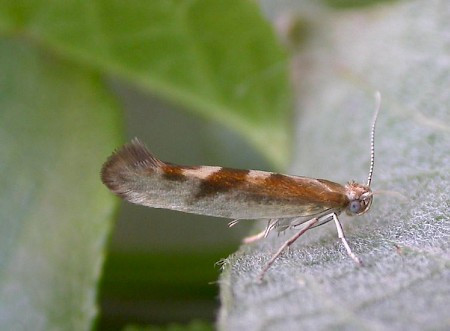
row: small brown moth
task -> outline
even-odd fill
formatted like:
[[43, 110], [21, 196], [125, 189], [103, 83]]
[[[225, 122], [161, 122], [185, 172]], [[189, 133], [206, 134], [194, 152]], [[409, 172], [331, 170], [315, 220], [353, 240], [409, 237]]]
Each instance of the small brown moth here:
[[373, 194], [370, 188], [374, 164], [374, 136], [377, 117], [380, 107], [380, 96], [377, 92], [376, 97], [377, 103], [371, 133], [370, 167], [367, 183], [363, 185], [352, 181], [344, 186], [324, 179], [316, 179], [255, 170], [243, 170], [209, 166], [181, 166], [159, 160], [136, 138], [111, 155], [102, 167], [101, 180], [113, 193], [130, 202], [150, 207], [169, 209], [191, 213], [234, 219], [230, 226], [243, 219], [269, 220], [265, 230], [254, 236], [243, 239], [246, 244], [265, 237], [273, 230], [282, 231], [289, 228], [302, 228], [284, 243], [263, 268], [258, 278], [263, 279], [266, 272], [283, 251], [308, 230], [334, 220], [339, 237], [349, 255], [359, 265], [362, 261], [353, 253], [345, 237], [338, 215], [345, 210], [349, 216], [360, 215], [368, 211], [372, 203]]

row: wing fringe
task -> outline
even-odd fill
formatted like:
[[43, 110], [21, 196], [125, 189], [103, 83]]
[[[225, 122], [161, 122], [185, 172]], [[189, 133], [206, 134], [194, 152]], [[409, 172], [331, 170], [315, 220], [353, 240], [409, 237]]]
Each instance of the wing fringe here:
[[101, 171], [101, 180], [109, 189], [116, 193], [120, 191], [121, 182], [122, 184], [125, 178], [132, 174], [138, 173], [144, 171], [151, 171], [151, 169], [156, 169], [162, 166], [164, 163], [152, 155], [145, 145], [136, 137], [132, 141], [114, 152], [107, 160], [104, 164]]

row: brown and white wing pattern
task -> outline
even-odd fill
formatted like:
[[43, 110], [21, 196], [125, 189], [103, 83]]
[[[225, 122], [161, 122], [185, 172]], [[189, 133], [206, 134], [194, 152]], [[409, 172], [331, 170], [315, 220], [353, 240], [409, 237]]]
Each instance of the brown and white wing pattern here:
[[154, 157], [139, 140], [135, 139], [131, 143], [124, 146], [113, 154], [103, 166], [101, 176], [103, 183], [113, 192], [127, 201], [149, 207], [169, 209], [198, 214], [237, 219], [260, 219], [294, 217], [320, 214], [331, 209], [339, 212], [348, 205], [348, 200], [343, 186], [326, 180], [292, 176], [254, 170], [243, 170], [209, 166], [179, 166], [161, 161]]

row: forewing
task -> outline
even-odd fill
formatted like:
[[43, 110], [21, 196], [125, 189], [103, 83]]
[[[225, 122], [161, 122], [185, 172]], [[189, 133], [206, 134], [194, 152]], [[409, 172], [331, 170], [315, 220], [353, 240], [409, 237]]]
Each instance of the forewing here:
[[261, 171], [232, 169], [219, 167], [203, 166], [195, 167], [179, 166], [163, 162], [154, 157], [141, 142], [136, 139], [113, 154], [104, 165], [102, 171], [102, 180], [111, 191], [130, 202], [154, 208], [163, 208], [198, 214], [237, 219], [256, 219], [294, 217], [319, 214], [327, 210], [341, 211], [348, 203], [343, 186], [329, 181], [304, 177], [296, 177]]

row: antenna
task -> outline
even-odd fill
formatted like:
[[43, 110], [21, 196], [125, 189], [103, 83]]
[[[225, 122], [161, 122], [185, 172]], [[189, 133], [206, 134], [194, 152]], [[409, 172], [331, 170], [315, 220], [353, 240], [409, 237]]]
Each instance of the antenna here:
[[370, 150], [370, 165], [367, 183], [367, 186], [370, 187], [374, 168], [374, 162], [375, 152], [374, 147], [375, 129], [379, 111], [381, 107], [381, 95], [379, 91], [375, 91], [375, 111], [371, 129]]

